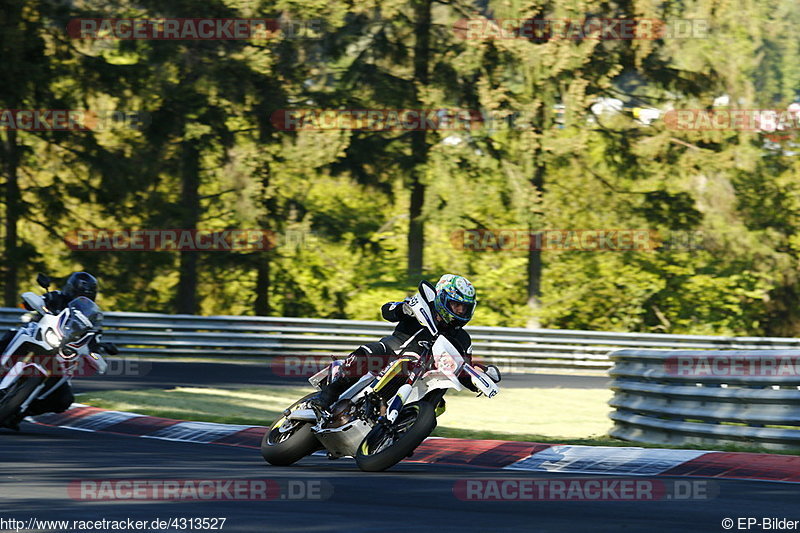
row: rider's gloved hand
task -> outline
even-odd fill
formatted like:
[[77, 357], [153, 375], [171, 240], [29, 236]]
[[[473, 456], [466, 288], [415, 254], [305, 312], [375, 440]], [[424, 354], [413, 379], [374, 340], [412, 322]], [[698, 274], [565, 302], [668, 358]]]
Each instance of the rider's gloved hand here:
[[40, 317], [39, 313], [35, 311], [30, 311], [25, 313], [20, 316], [20, 321], [25, 324], [38, 320]]
[[120, 352], [118, 348], [113, 342], [102, 342], [98, 344], [99, 348], [108, 355], [116, 355]]
[[402, 304], [402, 309], [403, 313], [412, 317], [414, 317], [415, 316], [413, 311], [410, 305], [409, 304], [409, 299], [405, 299]]
[[463, 374], [458, 377], [459, 382], [467, 389], [473, 392], [479, 393], [480, 391], [474, 384], [470, 376], [465, 374]]
[[494, 365], [484, 365], [476, 362], [473, 366], [482, 370], [491, 380], [498, 384], [501, 380], [500, 370]]

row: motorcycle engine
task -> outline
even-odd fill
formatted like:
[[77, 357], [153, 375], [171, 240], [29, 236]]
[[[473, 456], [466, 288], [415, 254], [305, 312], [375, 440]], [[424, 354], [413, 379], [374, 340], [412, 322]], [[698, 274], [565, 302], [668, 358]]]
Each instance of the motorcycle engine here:
[[352, 412], [353, 403], [348, 399], [337, 401], [331, 408], [331, 416], [329, 424], [325, 427], [332, 428], [338, 428], [348, 423], [354, 419], [354, 416]]

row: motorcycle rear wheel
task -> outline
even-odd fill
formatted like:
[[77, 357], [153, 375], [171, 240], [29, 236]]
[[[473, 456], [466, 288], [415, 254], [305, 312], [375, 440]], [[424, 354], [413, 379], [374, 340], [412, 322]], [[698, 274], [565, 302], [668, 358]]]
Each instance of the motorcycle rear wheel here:
[[[275, 466], [287, 466], [292, 464], [321, 448], [321, 444], [311, 430], [311, 423], [296, 421], [289, 421], [286, 416], [282, 414], [270, 427], [263, 436], [261, 446], [261, 454], [265, 461]], [[312, 393], [302, 398], [290, 406], [288, 410], [292, 412], [316, 394]]]
[[435, 411], [432, 405], [425, 401], [418, 401], [404, 406], [394, 423], [390, 426], [376, 425], [368, 434], [359, 447], [355, 458], [357, 464], [361, 470], [375, 472], [385, 470], [393, 466], [409, 455], [429, 436], [436, 426], [436, 418]]

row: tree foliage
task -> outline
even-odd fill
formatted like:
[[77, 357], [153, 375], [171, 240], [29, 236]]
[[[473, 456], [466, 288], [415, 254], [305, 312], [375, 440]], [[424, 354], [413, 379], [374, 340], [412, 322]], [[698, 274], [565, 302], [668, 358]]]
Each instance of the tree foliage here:
[[[800, 15], [793, 0], [653, 2], [649, 0], [451, 0], [287, 1], [74, 2], [7, 0], [1, 21], [0, 106], [4, 109], [70, 109], [128, 113], [138, 120], [100, 129], [53, 131], [0, 129], [3, 188], [3, 281], [6, 306], [43, 270], [59, 278], [79, 268], [95, 272], [102, 282], [102, 307], [116, 310], [377, 319], [379, 304], [411, 292], [421, 276], [434, 280], [445, 271], [465, 274], [477, 285], [480, 301], [474, 324], [710, 334], [793, 335], [800, 331], [800, 276], [800, 154], [794, 132], [677, 128], [666, 117], [677, 110], [787, 109], [800, 90]], [[66, 30], [71, 19], [82, 18], [267, 18], [311, 29], [305, 35], [284, 31], [263, 40], [145, 40], [75, 39]], [[247, 252], [79, 251], [66, 246], [71, 231], [113, 229], [263, 229], [279, 238], [273, 249]], [[464, 232], [502, 230], [519, 235], [557, 230], [646, 230], [654, 241], [647, 249], [614, 251], [488, 246], [477, 250], [464, 245]], [[624, 19], [702, 22], [692, 36], [631, 39], [560, 38], [514, 32], [513, 21]], [[471, 116], [444, 127], [378, 130], [363, 128], [285, 129], [276, 118], [294, 110], [433, 110], [435, 117]]]

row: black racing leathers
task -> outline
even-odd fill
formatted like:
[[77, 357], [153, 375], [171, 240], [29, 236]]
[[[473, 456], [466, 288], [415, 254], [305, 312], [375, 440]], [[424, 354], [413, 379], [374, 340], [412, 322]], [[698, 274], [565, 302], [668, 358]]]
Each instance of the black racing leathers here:
[[[401, 351], [422, 354], [427, 346], [420, 343], [427, 343], [430, 338], [428, 331], [420, 324], [416, 318], [407, 314], [403, 310], [403, 302], [388, 302], [381, 307], [382, 316], [385, 320], [398, 323], [392, 334], [383, 338], [377, 342], [365, 344], [356, 349], [346, 360], [342, 369], [344, 376], [357, 378], [366, 373], [366, 370], [380, 370]], [[441, 322], [437, 322], [437, 326], [445, 337], [454, 345], [467, 363], [471, 363], [472, 343], [469, 334], [460, 327], [449, 327]], [[459, 375], [459, 381], [467, 388], [474, 391], [478, 390], [467, 375]], [[432, 315], [436, 316], [435, 310], [431, 309]]]
[[47, 292], [43, 296], [45, 305], [49, 311], [55, 314], [59, 313], [68, 306], [70, 300], [60, 291], [55, 290]]

